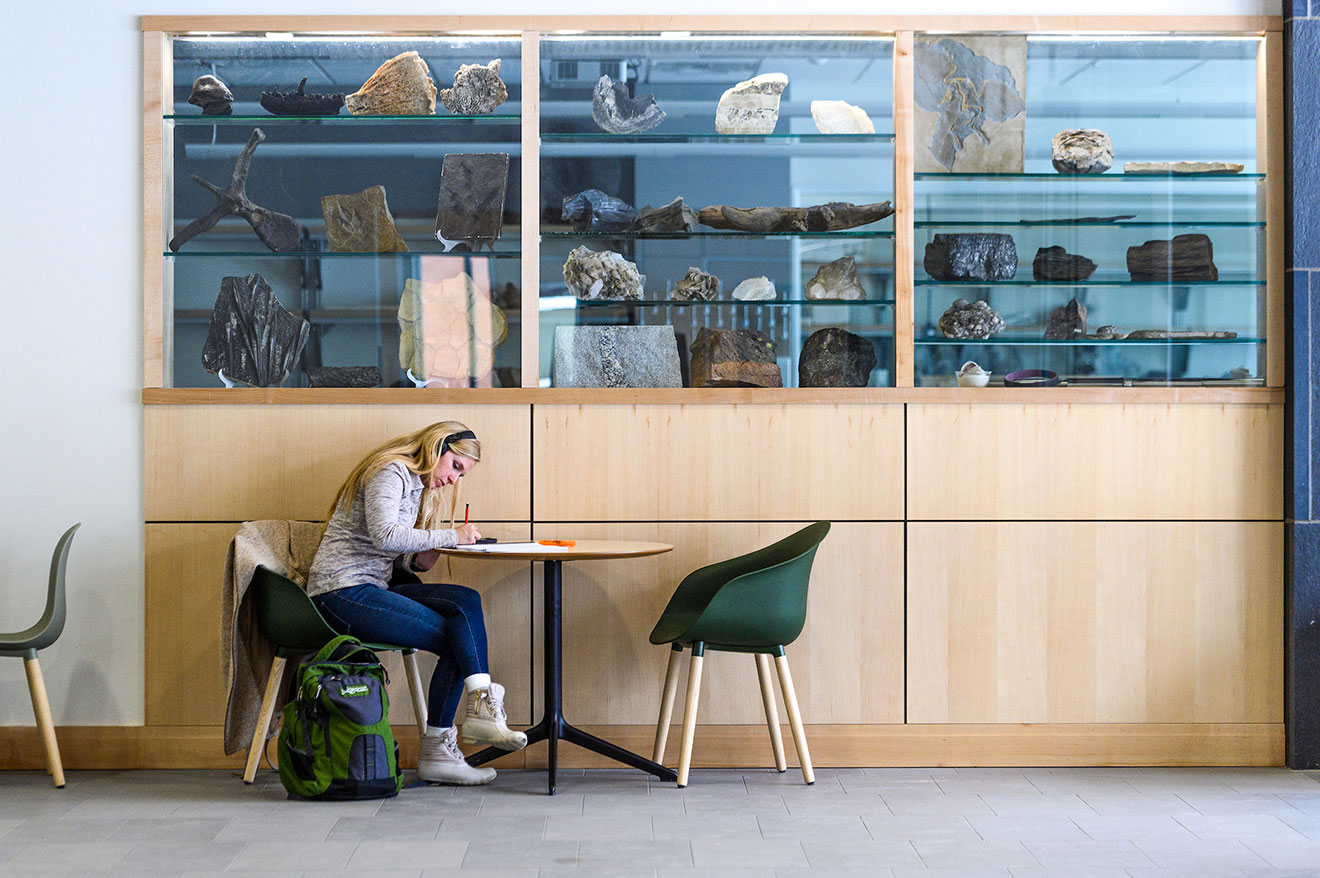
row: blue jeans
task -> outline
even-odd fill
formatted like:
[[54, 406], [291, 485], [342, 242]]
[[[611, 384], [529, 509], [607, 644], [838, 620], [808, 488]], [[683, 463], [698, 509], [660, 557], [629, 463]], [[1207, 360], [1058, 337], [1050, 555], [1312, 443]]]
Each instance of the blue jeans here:
[[469, 675], [489, 672], [486, 632], [479, 593], [470, 588], [452, 584], [406, 581], [392, 583], [388, 590], [369, 584], [347, 587], [312, 597], [331, 628], [369, 643], [383, 643], [420, 649], [435, 654], [438, 660], [430, 681], [428, 693], [428, 725], [442, 727], [451, 725], [463, 692], [463, 679]]

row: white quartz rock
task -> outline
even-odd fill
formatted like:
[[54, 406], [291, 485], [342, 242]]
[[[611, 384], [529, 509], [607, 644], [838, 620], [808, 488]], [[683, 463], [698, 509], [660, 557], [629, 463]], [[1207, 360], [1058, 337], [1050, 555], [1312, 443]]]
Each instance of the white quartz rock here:
[[723, 134], [772, 134], [778, 120], [780, 97], [788, 83], [788, 75], [781, 73], [767, 73], [739, 83], [724, 92], [717, 106], [715, 122], [716, 132]]
[[813, 100], [810, 105], [811, 115], [818, 131], [823, 134], [875, 134], [874, 123], [862, 108], [840, 100]]
[[746, 279], [739, 283], [732, 293], [734, 300], [750, 301], [773, 300], [776, 296], [776, 290], [772, 281], [767, 276], [760, 276]]

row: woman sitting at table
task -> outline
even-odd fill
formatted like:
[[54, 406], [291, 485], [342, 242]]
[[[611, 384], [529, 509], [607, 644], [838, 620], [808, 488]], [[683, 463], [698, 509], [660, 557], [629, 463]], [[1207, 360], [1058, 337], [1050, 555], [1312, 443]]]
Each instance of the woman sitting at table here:
[[412, 571], [427, 571], [439, 557], [436, 549], [474, 543], [481, 537], [474, 523], [441, 529], [440, 488], [453, 485], [449, 523], [457, 506], [458, 481], [480, 461], [480, 445], [474, 433], [459, 422], [445, 421], [393, 439], [371, 452], [353, 470], [338, 491], [308, 577], [307, 591], [333, 629], [366, 642], [388, 643], [433, 652], [438, 660], [429, 684], [427, 729], [421, 740], [417, 777], [430, 782], [470, 785], [489, 783], [496, 776], [494, 769], [468, 766], [457, 744], [458, 733], [452, 724], [461, 697], [467, 697], [461, 733], [463, 742], [488, 744], [510, 751], [526, 747], [526, 736], [507, 727], [503, 705], [504, 688], [490, 680], [487, 642], [479, 592], [456, 584], [422, 583]]

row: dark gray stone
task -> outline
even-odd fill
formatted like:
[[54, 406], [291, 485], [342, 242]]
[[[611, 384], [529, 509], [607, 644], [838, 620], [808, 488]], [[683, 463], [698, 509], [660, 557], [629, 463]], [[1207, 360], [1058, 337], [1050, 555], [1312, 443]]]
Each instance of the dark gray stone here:
[[208, 333], [202, 351], [202, 365], [210, 372], [217, 373], [222, 369], [230, 380], [257, 387], [277, 387], [282, 385], [297, 363], [310, 332], [310, 323], [286, 310], [278, 300], [269, 284], [258, 273], [244, 277], [224, 277], [211, 317]]
[[1086, 329], [1087, 309], [1074, 297], [1067, 304], [1056, 309], [1050, 313], [1043, 337], [1047, 339], [1078, 339], [1086, 337]]
[[1011, 235], [988, 233], [938, 234], [925, 247], [923, 264], [926, 271], [933, 279], [944, 281], [973, 280], [987, 281], [1012, 279], [1016, 274], [1018, 262], [1014, 240]]
[[510, 156], [506, 154], [476, 154], [448, 153], [443, 160], [436, 224], [437, 239], [466, 242], [477, 250], [483, 243], [491, 247], [501, 233]]
[[805, 342], [799, 360], [799, 387], [862, 387], [868, 384], [871, 371], [876, 367], [877, 359], [874, 344], [867, 339], [842, 329], [830, 327], [813, 332]]
[[761, 234], [782, 232], [823, 231], [837, 231], [868, 224], [889, 216], [894, 212], [890, 202], [884, 202], [860, 205], [844, 202], [831, 202], [809, 207], [762, 207], [746, 208], [723, 205], [715, 205], [702, 208], [698, 214], [698, 222], [713, 228], [735, 230]]
[[721, 330], [702, 327], [698, 330], [691, 348], [691, 386], [696, 387], [782, 387], [782, 375], [775, 354], [775, 343], [766, 333], [750, 330]]
[[1213, 262], [1213, 244], [1207, 235], [1197, 233], [1177, 236], [1169, 240], [1153, 240], [1127, 248], [1126, 259], [1131, 279], [1135, 281], [1214, 281], [1218, 279], [1217, 269]]
[[560, 326], [555, 329], [553, 360], [553, 385], [559, 387], [682, 387], [682, 374], [674, 328], [669, 325], [629, 326]]
[[1062, 246], [1052, 246], [1039, 249], [1033, 261], [1033, 279], [1040, 281], [1080, 281], [1090, 277], [1097, 268], [1097, 264], [1084, 256], [1068, 253]]
[[307, 77], [303, 77], [295, 91], [287, 93], [274, 90], [262, 93], [260, 97], [260, 105], [273, 114], [283, 116], [327, 116], [336, 115], [345, 102], [345, 93], [320, 94], [316, 93], [309, 94], [305, 92]]
[[1005, 324], [1001, 316], [984, 301], [969, 302], [961, 298], [954, 301], [939, 319], [938, 325], [944, 337], [960, 339], [980, 339], [987, 338], [1003, 330]]
[[666, 115], [657, 105], [654, 95], [643, 95], [633, 98], [629, 96], [626, 88], [621, 84], [615, 82], [608, 76], [602, 76], [594, 89], [592, 117], [595, 122], [602, 130], [615, 134], [635, 134], [653, 129], [663, 121]]
[[373, 366], [351, 366], [347, 367], [315, 367], [307, 369], [310, 387], [350, 387], [355, 388], [378, 387], [381, 382], [380, 368]]
[[213, 75], [208, 74], [198, 77], [194, 82], [187, 103], [201, 107], [203, 115], [232, 115], [232, 106], [233, 96], [226, 84]]
[[455, 74], [452, 88], [442, 89], [439, 94], [441, 102], [454, 115], [486, 115], [491, 113], [508, 98], [507, 88], [499, 75], [502, 59], [494, 59], [486, 65], [474, 64], [461, 65]]
[[633, 222], [637, 215], [635, 209], [622, 200], [597, 189], [589, 189], [564, 198], [561, 209], [561, 219], [571, 222], [577, 231], [617, 231], [627, 229]]
[[670, 202], [657, 208], [647, 205], [638, 212], [632, 226], [633, 231], [646, 232], [689, 232], [695, 229], [698, 221], [696, 212], [684, 202], [683, 197], [677, 197]]

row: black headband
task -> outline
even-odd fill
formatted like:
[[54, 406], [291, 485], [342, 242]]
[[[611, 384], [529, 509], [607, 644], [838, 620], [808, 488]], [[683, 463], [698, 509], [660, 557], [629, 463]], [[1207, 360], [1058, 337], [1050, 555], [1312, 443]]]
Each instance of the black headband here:
[[449, 449], [450, 443], [469, 439], [476, 440], [476, 434], [469, 429], [446, 436], [441, 442], [438, 456], [442, 456]]

